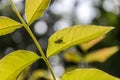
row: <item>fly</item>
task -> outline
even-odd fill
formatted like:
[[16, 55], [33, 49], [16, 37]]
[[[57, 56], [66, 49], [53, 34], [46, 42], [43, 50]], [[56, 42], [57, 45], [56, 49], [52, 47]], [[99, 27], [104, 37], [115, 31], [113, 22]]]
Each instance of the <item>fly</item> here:
[[63, 40], [61, 39], [59, 39], [54, 42], [57, 44], [59, 44], [63, 42]]

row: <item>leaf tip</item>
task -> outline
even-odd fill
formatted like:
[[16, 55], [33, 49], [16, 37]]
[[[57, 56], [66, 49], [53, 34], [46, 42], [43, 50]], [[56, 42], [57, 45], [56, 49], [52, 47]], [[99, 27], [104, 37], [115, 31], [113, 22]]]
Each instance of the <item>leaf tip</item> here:
[[110, 25], [109, 30], [112, 30], [116, 28], [111, 26]]

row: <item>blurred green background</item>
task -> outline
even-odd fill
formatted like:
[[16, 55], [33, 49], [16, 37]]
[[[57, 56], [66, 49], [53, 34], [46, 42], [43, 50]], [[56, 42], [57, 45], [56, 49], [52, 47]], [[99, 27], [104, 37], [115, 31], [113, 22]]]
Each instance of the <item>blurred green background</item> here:
[[[90, 24], [97, 25], [112, 26], [117, 27], [109, 33], [103, 40], [89, 50], [90, 51], [96, 50], [101, 48], [108, 47], [116, 45], [120, 46], [120, 0], [51, 0], [51, 2], [50, 7], [46, 10], [45, 14], [30, 26], [31, 29], [35, 35], [42, 47], [45, 53], [46, 51], [46, 50], [48, 42], [48, 38], [56, 31], [69, 26], [81, 24], [88, 25]], [[65, 61], [65, 60], [62, 55], [63, 54], [59, 54], [55, 56], [50, 59], [49, 60], [57, 77], [59, 77], [65, 72], [65, 68], [69, 66], [86, 67], [95, 67], [104, 71], [110, 74], [115, 76], [120, 77], [120, 51], [119, 51], [111, 57], [109, 59], [102, 63], [95, 62], [87, 64], [70, 62]], [[15, 50], [21, 49], [25, 49], [33, 51], [39, 54], [32, 40], [24, 28], [22, 28], [10, 34], [3, 36], [0, 37], [0, 58]], [[18, 21], [20, 21], [12, 10], [8, 0], [0, 0], [0, 16], [6, 16]], [[12, 0], [15, 2], [16, 6], [21, 14], [24, 18], [25, 20], [24, 14], [25, 0]], [[45, 69], [47, 68], [45, 64], [42, 60], [40, 60], [38, 61], [32, 65], [32, 71], [36, 69]], [[80, 52], [82, 52], [82, 50], [77, 46], [72, 48], [73, 50], [73, 48]]]

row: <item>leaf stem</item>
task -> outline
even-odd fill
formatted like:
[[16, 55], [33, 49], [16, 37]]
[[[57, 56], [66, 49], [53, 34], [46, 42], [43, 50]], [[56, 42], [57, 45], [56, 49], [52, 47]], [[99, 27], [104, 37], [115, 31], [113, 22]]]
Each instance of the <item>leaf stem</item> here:
[[12, 7], [14, 11], [20, 20], [24, 27], [27, 31], [33, 40], [35, 44], [42, 56], [42, 58], [45, 62], [49, 69], [53, 77], [53, 80], [56, 80], [54, 73], [50, 64], [48, 60], [44, 54], [44, 53], [38, 41], [37, 40], [29, 27], [28, 23], [27, 25], [26, 23], [21, 16], [15, 5], [12, 0], [9, 0]]
[[9, 0], [11, 5], [13, 9], [13, 10], [19, 18], [21, 22], [21, 23], [26, 24], [22, 17], [21, 16], [15, 5], [12, 0]]
[[49, 63], [49, 62], [45, 56], [43, 51], [37, 40], [30, 29], [29, 26], [26, 26], [25, 28], [28, 32], [32, 38], [36, 46], [41, 54], [43, 58], [43, 59], [48, 67], [52, 75], [54, 80], [56, 80], [55, 76], [52, 69], [50, 64]]

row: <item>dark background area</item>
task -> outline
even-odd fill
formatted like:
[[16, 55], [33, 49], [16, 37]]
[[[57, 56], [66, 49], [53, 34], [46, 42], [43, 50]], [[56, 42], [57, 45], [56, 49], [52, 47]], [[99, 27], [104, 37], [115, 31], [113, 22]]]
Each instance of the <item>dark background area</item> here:
[[[51, 35], [58, 30], [66, 27], [69, 26], [81, 24], [86, 24], [84, 25], [92, 24], [96, 25], [113, 26], [116, 28], [110, 32], [101, 42], [90, 49], [90, 51], [93, 50], [99, 49], [104, 47], [108, 47], [116, 45], [120, 46], [120, 0], [51, 0], [51, 2], [50, 6], [43, 16], [38, 20], [33, 23], [30, 27], [36, 37], [41, 45], [45, 53], [46, 51], [47, 46], [48, 42], [48, 39], [50, 36]], [[22, 28], [10, 34], [3, 36], [0, 37], [0, 58], [15, 50], [21, 49], [25, 49], [33, 51], [39, 54], [32, 40], [24, 28]], [[115, 76], [120, 77], [120, 51], [119, 51], [111, 57], [106, 61], [103, 63], [90, 63], [92, 66], [100, 69], [106, 72]], [[53, 57], [53, 59], [50, 59], [50, 61], [56, 74], [59, 76], [63, 73], [59, 73], [58, 68], [62, 70], [64, 73], [64, 68], [68, 66], [74, 65], [78, 65], [80, 64], [68, 63], [62, 59], [61, 55], [56, 55], [58, 56]], [[11, 8], [8, 0], [0, 0], [0, 16], [6, 16], [18, 21], [20, 21], [19, 20]], [[25, 1], [23, 0], [14, 0], [18, 9], [23, 17], [24, 17], [24, 5]], [[36, 63], [32, 65], [33, 70], [38, 68], [42, 68], [46, 69], [47, 68], [45, 64], [42, 60], [40, 60]]]

